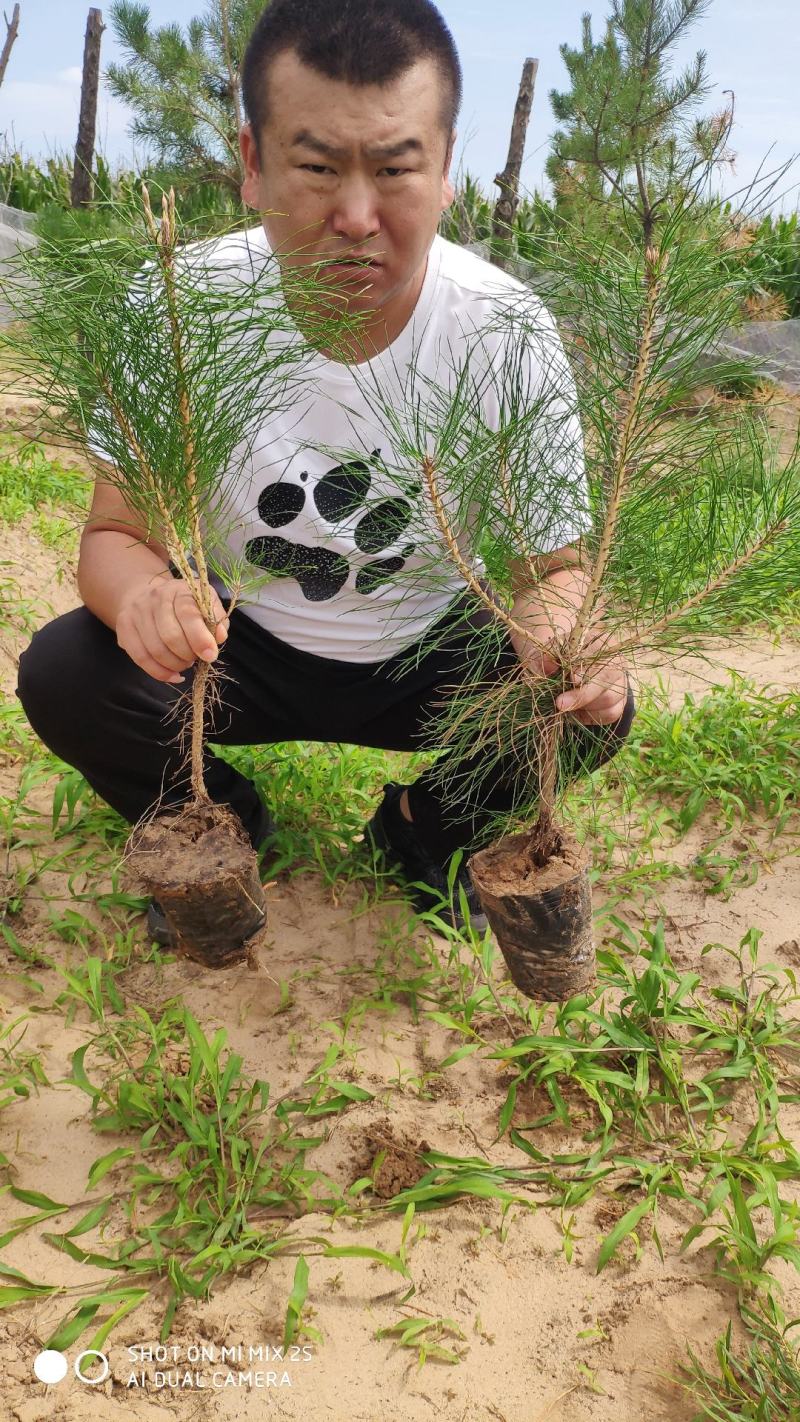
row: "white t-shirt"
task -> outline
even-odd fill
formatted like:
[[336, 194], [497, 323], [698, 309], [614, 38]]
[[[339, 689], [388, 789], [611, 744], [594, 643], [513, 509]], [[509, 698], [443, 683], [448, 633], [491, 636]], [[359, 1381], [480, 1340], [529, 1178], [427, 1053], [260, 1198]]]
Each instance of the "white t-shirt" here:
[[[420, 391], [442, 391], [434, 403], [441, 414], [458, 373], [460, 355], [471, 350], [472, 372], [500, 369], [509, 353], [500, 349], [511, 328], [497, 323], [498, 300], [524, 301], [548, 347], [547, 371], [529, 348], [523, 354], [532, 391], [548, 379], [553, 385], [553, 404], [560, 408], [558, 441], [559, 489], [570, 484], [558, 520], [539, 520], [538, 554], [572, 543], [590, 528], [580, 429], [574, 412], [565, 418], [563, 410], [574, 405], [574, 387], [552, 319], [541, 301], [524, 285], [475, 255], [437, 235], [432, 245], [422, 290], [411, 320], [389, 348], [371, 361], [353, 366], [314, 356], [305, 392], [291, 409], [270, 419], [234, 480], [224, 484], [220, 510], [228, 547], [236, 558], [279, 575], [242, 598], [242, 611], [277, 637], [304, 652], [356, 664], [383, 661], [416, 642], [465, 588], [464, 579], [450, 560], [423, 482], [417, 501], [391, 475], [414, 467], [404, 461], [387, 408], [398, 412], [407, 429]], [[475, 381], [480, 417], [492, 431], [500, 427], [502, 378]], [[255, 253], [270, 253], [261, 225], [245, 234]], [[467, 540], [465, 550], [479, 574], [484, 567]], [[241, 250], [242, 233], [227, 241]]]
[[[460, 451], [458, 433], [449, 432], [450, 459], [459, 458], [464, 473], [487, 431], [498, 431], [508, 417], [504, 382], [510, 373], [520, 414], [520, 389], [545, 402], [554, 418], [538, 418], [528, 434], [522, 463], [532, 471], [524, 505], [531, 552], [544, 553], [573, 542], [591, 527], [574, 386], [554, 322], [540, 299], [519, 281], [438, 235], [431, 246], [422, 290], [411, 319], [389, 348], [369, 362], [348, 366], [311, 351], [290, 407], [272, 415], [223, 477], [211, 525], [205, 530], [218, 568], [237, 566], [255, 575], [255, 583], [246, 582], [238, 605], [247, 616], [292, 647], [324, 658], [351, 663], [378, 663], [417, 643], [466, 586], [448, 553], [421, 470], [420, 449], [433, 453], [456, 381], [467, 372], [473, 412]], [[247, 280], [272, 255], [262, 225], [202, 244], [208, 270]], [[459, 546], [478, 575], [486, 571], [470, 536], [470, 505], [448, 503], [446, 460], [437, 485], [452, 518], [458, 517]], [[517, 341], [507, 313], [523, 310], [526, 339]], [[550, 475], [557, 481], [546, 496]]]

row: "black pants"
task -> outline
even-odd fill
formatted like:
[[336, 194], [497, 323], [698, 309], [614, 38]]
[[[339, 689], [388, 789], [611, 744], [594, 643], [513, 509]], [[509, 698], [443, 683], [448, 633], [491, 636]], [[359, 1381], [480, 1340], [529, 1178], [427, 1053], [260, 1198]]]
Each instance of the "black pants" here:
[[[222, 706], [214, 712], [207, 742], [219, 745], [257, 745], [296, 740], [353, 744], [398, 751], [425, 750], [424, 725], [434, 704], [469, 673], [468, 640], [492, 618], [485, 608], [467, 612], [467, 598], [454, 602], [439, 625], [439, 645], [419, 656], [413, 669], [398, 677], [398, 665], [407, 663], [408, 650], [385, 662], [357, 665], [309, 655], [277, 639], [237, 608], [217, 664], [224, 674]], [[52, 621], [35, 634], [20, 662], [17, 692], [32, 726], [49, 749], [81, 772], [96, 792], [132, 824], [159, 801], [165, 809], [189, 797], [188, 778], [176, 738], [175, 701], [186, 690], [158, 682], [142, 671], [118, 645], [114, 633], [83, 606]], [[514, 806], [514, 766], [506, 766], [482, 785], [480, 805], [461, 803], [456, 814], [449, 791], [446, 809], [428, 770], [409, 789], [409, 804], [421, 843], [442, 864], [458, 849], [474, 847], [490, 818]], [[254, 784], [218, 757], [208, 753], [206, 775], [208, 794], [236, 810], [252, 840], [256, 841], [264, 810]], [[572, 759], [579, 769], [594, 769], [615, 754], [628, 734], [635, 710], [631, 693], [624, 714], [616, 725], [587, 728], [569, 722]], [[519, 663], [510, 641], [503, 640], [492, 677]]]

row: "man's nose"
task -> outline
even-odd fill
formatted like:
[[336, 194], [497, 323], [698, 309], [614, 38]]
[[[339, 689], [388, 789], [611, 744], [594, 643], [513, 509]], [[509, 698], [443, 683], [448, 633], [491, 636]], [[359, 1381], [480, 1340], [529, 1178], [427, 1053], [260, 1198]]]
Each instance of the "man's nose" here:
[[361, 243], [380, 231], [380, 219], [378, 209], [377, 197], [372, 184], [363, 180], [351, 179], [339, 189], [331, 223], [332, 229], [338, 236], [348, 239], [354, 243]]

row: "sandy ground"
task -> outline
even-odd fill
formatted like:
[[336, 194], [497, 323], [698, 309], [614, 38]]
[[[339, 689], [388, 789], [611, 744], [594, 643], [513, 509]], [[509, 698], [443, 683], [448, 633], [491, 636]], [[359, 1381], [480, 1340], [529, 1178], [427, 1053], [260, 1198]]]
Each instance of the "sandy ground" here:
[[[658, 1221], [665, 1261], [647, 1241], [639, 1259], [629, 1241], [602, 1274], [596, 1272], [598, 1246], [628, 1203], [601, 1193], [575, 1211], [573, 1261], [565, 1261], [556, 1210], [515, 1210], [503, 1241], [498, 1205], [473, 1199], [416, 1217], [426, 1228], [408, 1254], [417, 1293], [401, 1304], [407, 1281], [363, 1259], [312, 1259], [307, 1316], [324, 1339], [296, 1357], [268, 1357], [280, 1345], [295, 1259], [284, 1258], [218, 1283], [208, 1301], [185, 1301], [176, 1314], [166, 1362], [138, 1361], [136, 1350], [156, 1345], [164, 1300], [160, 1295], [123, 1320], [106, 1347], [111, 1375], [95, 1388], [72, 1375], [49, 1389], [32, 1377], [32, 1360], [66, 1311], [65, 1299], [22, 1305], [0, 1312], [1, 1422], [109, 1422], [263, 1418], [423, 1422], [436, 1417], [473, 1422], [688, 1422], [694, 1410], [669, 1376], [684, 1357], [687, 1341], [710, 1365], [714, 1341], [737, 1312], [734, 1290], [716, 1277], [698, 1241], [682, 1256], [677, 1243], [694, 1216], [668, 1201]], [[401, 903], [363, 912], [354, 885], [333, 896], [311, 873], [279, 880], [270, 891], [270, 926], [259, 973], [240, 967], [213, 975], [183, 960], [161, 968], [135, 961], [120, 983], [128, 1001], [156, 1010], [170, 997], [180, 996], [209, 1033], [223, 1025], [247, 1075], [266, 1078], [276, 1095], [299, 1085], [331, 1040], [323, 1025], [340, 1019], [353, 999], [373, 990], [376, 955], [388, 952], [406, 911]], [[392, 1011], [368, 1011], [353, 1032], [360, 1050], [352, 1078], [374, 1096], [331, 1121], [312, 1124], [324, 1138], [307, 1163], [344, 1185], [367, 1170], [377, 1127], [395, 1141], [396, 1183], [423, 1173], [413, 1154], [421, 1140], [448, 1154], [522, 1163], [507, 1140], [494, 1144], [497, 1116], [510, 1077], [472, 1055], [421, 1090], [410, 1079], [459, 1045], [457, 1035], [396, 1005]], [[0, 1148], [15, 1158], [15, 1184], [71, 1204], [106, 1192], [85, 1186], [91, 1163], [127, 1138], [92, 1130], [85, 1094], [61, 1081], [91, 1028], [81, 1012], [68, 1027], [62, 1011], [51, 1006], [62, 984], [48, 968], [25, 968], [43, 988], [34, 996], [19, 976], [22, 964], [0, 945], [0, 1003], [6, 1020], [34, 1005], [24, 1045], [39, 1051], [52, 1086], [7, 1108], [0, 1121]], [[689, 880], [671, 881], [661, 890], [670, 951], [680, 968], [698, 968], [707, 983], [730, 981], [730, 960], [720, 951], [700, 957], [706, 943], [736, 944], [751, 924], [762, 928], [761, 958], [800, 971], [797, 910], [800, 894], [798, 840], [787, 838], [784, 855], [763, 866], [755, 883], [722, 901]], [[671, 699], [725, 677], [728, 665], [763, 684], [796, 689], [800, 681], [800, 645], [755, 641], [716, 651], [714, 671], [690, 661], [670, 670]], [[43, 619], [77, 604], [74, 582], [57, 554], [18, 528], [0, 533], [0, 573], [38, 597]], [[415, 1354], [372, 1336], [399, 1318], [428, 1315], [453, 1320], [465, 1337], [442, 1339], [464, 1353], [457, 1367], [434, 1361], [417, 1370]], [[89, 1288], [106, 1282], [99, 1270], [73, 1262], [29, 1230], [5, 1247], [4, 1261], [37, 1281]], [[362, 1229], [319, 1214], [290, 1225], [291, 1233], [397, 1250], [402, 1216], [388, 1215]], [[44, 904], [35, 898], [13, 922], [19, 940], [68, 963], [77, 952], [49, 932]], [[669, 854], [686, 865], [715, 834], [714, 826], [704, 819]], [[15, 659], [28, 634], [23, 629], [0, 649], [0, 674], [6, 695], [13, 695]], [[788, 1317], [800, 1315], [798, 1277], [778, 1264]], [[0, 1230], [28, 1208], [0, 1193]], [[241, 1369], [263, 1379], [250, 1387], [218, 1382]], [[38, 887], [67, 901], [62, 878], [51, 875]], [[0, 791], [8, 794], [18, 768], [0, 765]], [[278, 1013], [280, 980], [292, 982], [291, 1006]], [[106, 1245], [125, 1224], [120, 1207], [110, 1217]], [[520, 1096], [514, 1122], [529, 1119], [534, 1103]], [[102, 1231], [81, 1238], [86, 1248], [103, 1247]], [[40, 787], [32, 801], [47, 810], [48, 787]], [[72, 1364], [92, 1330], [66, 1352]], [[434, 938], [435, 951], [446, 961], [447, 944]], [[797, 1141], [800, 1116], [785, 1124]], [[570, 1144], [547, 1133], [556, 1150]]]

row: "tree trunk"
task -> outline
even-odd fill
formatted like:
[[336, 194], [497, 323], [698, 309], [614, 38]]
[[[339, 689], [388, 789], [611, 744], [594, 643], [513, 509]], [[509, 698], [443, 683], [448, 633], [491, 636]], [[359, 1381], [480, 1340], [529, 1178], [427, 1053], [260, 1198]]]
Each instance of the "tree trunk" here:
[[515, 109], [506, 167], [494, 180], [501, 190], [494, 210], [490, 260], [497, 266], [504, 268], [506, 256], [510, 251], [514, 220], [519, 202], [519, 182], [539, 60], [530, 58], [525, 61]]
[[11, 50], [18, 33], [19, 25], [20, 7], [18, 3], [14, 5], [11, 22], [4, 13], [4, 19], [6, 23], [7, 33], [0, 58], [0, 85], [2, 84], [5, 74]]
[[74, 209], [92, 202], [92, 170], [94, 155], [99, 74], [101, 38], [104, 28], [100, 9], [89, 9], [85, 38], [79, 123], [71, 191], [71, 204]]
[[[228, 0], [219, 0], [220, 6], [220, 20], [226, 66], [228, 71], [230, 89], [235, 118], [237, 133], [241, 130], [243, 119], [240, 75], [232, 57], [230, 23]], [[237, 142], [236, 148], [239, 173], [239, 184], [236, 190], [241, 202], [239, 189], [245, 176], [243, 163]]]

